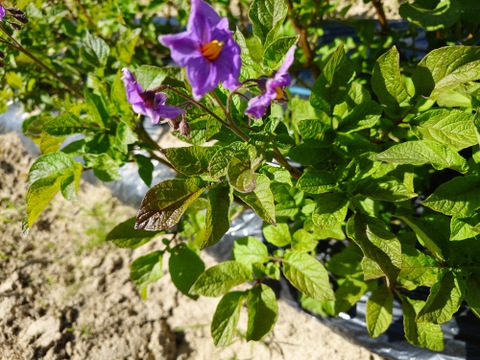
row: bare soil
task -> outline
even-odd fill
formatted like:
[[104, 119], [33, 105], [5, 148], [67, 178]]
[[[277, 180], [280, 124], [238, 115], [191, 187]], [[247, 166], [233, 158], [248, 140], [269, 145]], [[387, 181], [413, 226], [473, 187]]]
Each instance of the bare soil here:
[[[96, 187], [86, 182], [82, 182], [78, 205], [70, 203], [57, 196], [26, 237], [21, 235], [21, 221], [25, 210], [26, 178], [33, 159], [25, 152], [16, 132], [0, 135], [0, 359], [215, 359], [382, 359], [367, 350], [349, 342], [313, 318], [283, 302], [279, 302], [279, 320], [272, 334], [260, 343], [245, 342], [239, 335], [230, 347], [216, 349], [211, 338], [209, 325], [219, 299], [205, 298], [194, 301], [179, 293], [171, 282], [167, 271], [162, 279], [149, 287], [147, 300], [142, 300], [129, 278], [129, 264], [137, 257], [155, 249], [158, 243], [150, 243], [134, 251], [116, 248], [113, 244], [104, 242], [105, 235], [117, 223], [134, 215], [137, 210], [122, 204], [104, 187]], [[209, 267], [214, 263], [214, 259], [205, 253], [204, 259]], [[242, 316], [245, 325], [246, 312]]]

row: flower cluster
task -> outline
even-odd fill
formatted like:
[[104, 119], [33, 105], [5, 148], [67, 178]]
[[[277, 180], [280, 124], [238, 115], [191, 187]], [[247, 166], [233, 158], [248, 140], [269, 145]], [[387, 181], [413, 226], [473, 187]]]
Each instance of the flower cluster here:
[[[219, 16], [210, 5], [202, 0], [191, 0], [191, 10], [186, 31], [177, 34], [160, 36], [159, 41], [170, 49], [171, 58], [180, 66], [185, 68], [188, 80], [192, 88], [193, 99], [197, 101], [214, 89], [221, 83], [226, 89], [236, 91], [243, 85], [239, 80], [241, 65], [240, 46], [234, 41], [232, 32], [228, 29], [228, 20]], [[260, 118], [264, 116], [267, 109], [273, 101], [281, 102], [286, 101], [285, 87], [290, 85], [291, 81], [288, 70], [293, 62], [296, 46], [294, 45], [287, 52], [284, 63], [272, 77], [262, 77], [254, 81], [262, 94], [249, 100], [245, 114], [251, 117]], [[167, 96], [163, 93], [142, 90], [132, 74], [128, 69], [123, 69], [123, 80], [126, 86], [127, 98], [136, 113], [150, 117], [153, 123], [158, 123], [162, 118], [174, 119], [185, 111], [180, 108], [165, 105]]]

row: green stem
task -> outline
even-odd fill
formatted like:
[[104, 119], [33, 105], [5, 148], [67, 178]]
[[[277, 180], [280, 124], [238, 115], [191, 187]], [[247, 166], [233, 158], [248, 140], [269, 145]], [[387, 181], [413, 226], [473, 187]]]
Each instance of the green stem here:
[[40, 60], [27, 50], [10, 35], [2, 25], [0, 25], [0, 30], [13, 42], [6, 41], [2, 39], [1, 43], [2, 42], [11, 47], [23, 53], [32, 60], [39, 66], [51, 75], [65, 86], [69, 90], [76, 94], [79, 98], [83, 98], [83, 94], [72, 86], [59, 76], [51, 69]]

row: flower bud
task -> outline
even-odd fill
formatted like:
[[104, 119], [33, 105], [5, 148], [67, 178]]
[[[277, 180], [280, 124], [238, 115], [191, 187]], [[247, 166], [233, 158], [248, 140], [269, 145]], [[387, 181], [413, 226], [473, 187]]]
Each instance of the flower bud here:
[[190, 136], [190, 128], [188, 124], [185, 119], [186, 118], [183, 118], [180, 123], [179, 126], [179, 130], [181, 135], [186, 137], [189, 138]]
[[8, 21], [8, 24], [13, 28], [11, 29], [17, 30], [21, 30], [21, 25], [18, 24], [13, 22]]

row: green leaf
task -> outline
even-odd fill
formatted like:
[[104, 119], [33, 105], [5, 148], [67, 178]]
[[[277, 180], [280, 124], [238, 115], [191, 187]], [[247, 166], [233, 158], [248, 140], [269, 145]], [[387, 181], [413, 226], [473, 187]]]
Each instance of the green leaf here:
[[93, 165], [92, 164], [94, 174], [97, 178], [103, 181], [108, 182], [121, 179], [121, 176], [119, 172], [119, 164], [106, 153], [102, 153], [95, 157]]
[[392, 176], [385, 176], [380, 178], [368, 178], [361, 181], [355, 186], [355, 193], [363, 195], [372, 199], [394, 202], [405, 201], [417, 196], [417, 194], [412, 192], [401, 182], [396, 178]]
[[299, 229], [293, 234], [292, 239], [292, 249], [296, 251], [310, 252], [315, 250], [318, 243], [318, 239], [317, 239], [311, 234], [304, 229]]
[[439, 29], [448, 28], [457, 22], [460, 17], [460, 4], [455, 0], [444, 0], [431, 3], [433, 2], [418, 1], [411, 3], [402, 3], [399, 8], [399, 12], [402, 18], [407, 19], [411, 22], [423, 28], [428, 31], [434, 31]]
[[241, 142], [234, 142], [224, 147], [221, 147], [212, 157], [209, 164], [209, 172], [211, 176], [215, 178], [219, 178], [227, 174], [227, 168], [230, 161], [237, 153], [242, 152], [247, 150], [246, 144]]
[[469, 277], [466, 282], [466, 295], [465, 299], [472, 312], [480, 319], [480, 279], [477, 273]]
[[290, 48], [297, 42], [297, 36], [284, 36], [274, 40], [265, 47], [263, 56], [265, 65], [273, 69], [276, 69], [283, 63], [285, 55]]
[[[264, 44], [266, 42], [267, 34], [273, 40], [280, 26], [283, 22], [287, 14], [288, 9], [284, 0], [254, 0], [250, 6], [249, 17], [252, 23], [253, 31], [254, 35], [261, 39]], [[269, 35], [270, 32], [273, 33]]]
[[252, 164], [249, 153], [243, 152], [237, 154], [232, 158], [228, 164], [227, 169], [227, 175], [228, 181], [233, 188], [238, 191], [242, 193], [250, 193], [255, 189], [256, 185], [256, 176], [255, 171], [252, 166]]
[[24, 228], [23, 232], [26, 233], [53, 198], [60, 191], [60, 176], [52, 175], [45, 178], [39, 179], [29, 186], [26, 198], [26, 217], [24, 220]]
[[365, 256], [377, 263], [387, 277], [389, 285], [394, 284], [401, 268], [401, 244], [394, 234], [386, 230], [383, 222], [375, 218], [357, 213], [355, 216], [351, 217], [347, 223], [347, 235], [351, 238], [360, 246]]
[[252, 288], [248, 293], [247, 301], [248, 319], [248, 323], [246, 335], [246, 340], [260, 341], [262, 339], [271, 332], [277, 320], [278, 314], [278, 307], [274, 291], [267, 285], [260, 283]]
[[210, 160], [218, 149], [215, 147], [193, 146], [183, 147], [169, 148], [164, 150], [166, 157], [177, 171], [188, 176], [192, 176], [207, 173]]
[[324, 123], [318, 119], [306, 119], [298, 122], [297, 126], [300, 134], [304, 143], [308, 146], [314, 148], [325, 148], [331, 146], [335, 138], [335, 134], [330, 125]]
[[455, 215], [461, 217], [466, 217], [472, 215], [480, 206], [480, 177], [474, 176], [465, 176], [463, 177], [456, 177], [451, 180], [444, 183], [437, 188], [422, 204], [434, 210], [447, 215]]
[[232, 259], [243, 264], [248, 268], [253, 271], [252, 265], [258, 263], [262, 264], [268, 261], [269, 259], [268, 251], [266, 245], [256, 238], [251, 236], [247, 236], [236, 240], [233, 245], [232, 254]]
[[76, 195], [78, 191], [83, 168], [82, 165], [74, 161], [70, 156], [63, 153], [48, 153], [38, 158], [32, 165], [29, 172], [28, 179], [29, 186], [26, 197], [26, 217], [23, 222], [23, 231], [26, 233], [54, 196], [60, 191], [65, 198], [70, 201], [76, 201]]
[[480, 79], [480, 47], [466, 46], [451, 46], [433, 50], [420, 61], [412, 76], [416, 91], [415, 96], [424, 96], [434, 100], [442, 93], [448, 92], [463, 83], [475, 81]]
[[115, 46], [118, 57], [121, 62], [125, 64], [130, 64], [135, 51], [135, 47], [141, 32], [140, 27], [135, 29], [126, 31], [126, 33], [123, 33], [120, 39], [116, 42]]
[[424, 302], [419, 300], [413, 300], [402, 296], [402, 307], [405, 336], [407, 340], [410, 344], [435, 351], [442, 351], [444, 348], [444, 336], [440, 325], [426, 322], [422, 323], [416, 321], [416, 315], [421, 307], [423, 306]]
[[134, 249], [141, 246], [146, 243], [152, 240], [156, 237], [163, 232], [154, 232], [142, 230], [137, 230], [134, 228], [135, 224], [135, 216], [114, 227], [107, 235], [106, 240], [114, 243], [117, 247]]
[[453, 241], [463, 240], [477, 236], [480, 232], [480, 214], [476, 213], [468, 217], [464, 217], [453, 215], [450, 224], [450, 240]]
[[134, 74], [136, 78], [138, 83], [144, 91], [148, 90], [152, 90], [162, 85], [169, 85], [181, 87], [185, 86], [181, 82], [182, 76], [182, 72], [181, 68], [175, 67], [160, 67], [149, 65], [143, 65], [134, 71]]
[[393, 293], [387, 288], [386, 284], [383, 284], [373, 291], [366, 304], [366, 322], [368, 331], [371, 337], [373, 338], [377, 337], [386, 331], [392, 322], [393, 300]]
[[135, 260], [130, 266], [130, 278], [140, 291], [141, 292], [150, 284], [158, 280], [163, 276], [162, 267], [162, 259], [163, 253], [160, 251], [156, 251], [140, 257]]
[[289, 245], [291, 242], [291, 237], [289, 227], [289, 225], [285, 223], [277, 223], [276, 225], [266, 224], [263, 228], [263, 234], [265, 238], [269, 243], [274, 245], [278, 247], [283, 247]]
[[337, 131], [345, 133], [349, 133], [358, 131], [364, 129], [368, 129], [372, 127], [377, 124], [381, 117], [382, 113], [382, 107], [378, 103], [374, 101], [368, 100], [354, 106], [352, 110], [343, 116], [338, 126]]
[[270, 181], [266, 175], [260, 174], [256, 174], [256, 180], [257, 184], [253, 192], [246, 194], [238, 194], [239, 198], [252, 208], [259, 217], [263, 220], [271, 224], [276, 224], [275, 215], [275, 207], [273, 194], [270, 188]]
[[385, 112], [392, 118], [402, 117], [410, 107], [409, 103], [410, 97], [402, 80], [400, 72], [399, 54], [395, 46], [393, 48], [378, 58], [377, 62], [375, 64], [372, 75], [372, 88], [381, 104], [385, 106]]
[[360, 248], [353, 243], [350, 243], [344, 250], [340, 252], [333, 255], [326, 265], [327, 269], [334, 274], [341, 277], [346, 277], [346, 276], [355, 274], [360, 272], [359, 264], [363, 257], [363, 253], [361, 252]]
[[398, 282], [405, 288], [409, 290], [413, 290], [419, 286], [431, 286], [437, 282], [440, 265], [432, 256], [428, 255], [412, 246], [402, 244], [402, 268], [399, 275]]
[[344, 221], [348, 210], [349, 200], [343, 193], [331, 193], [323, 196], [318, 199], [312, 216], [312, 219], [315, 225], [321, 228], [327, 229], [331, 229], [341, 225]]
[[413, 128], [424, 140], [432, 140], [447, 146], [455, 148], [459, 150], [472, 146], [478, 143], [475, 131], [474, 121], [475, 117], [472, 113], [456, 109], [446, 109], [440, 108], [426, 111], [413, 119], [410, 124], [418, 125]]
[[102, 39], [96, 36], [91, 34], [87, 31], [83, 43], [81, 50], [81, 55], [83, 59], [92, 65], [96, 67], [105, 67], [110, 53], [110, 49], [107, 43]]
[[205, 220], [205, 238], [201, 246], [201, 250], [217, 243], [230, 228], [230, 221], [229, 212], [233, 199], [233, 189], [227, 184], [220, 184], [208, 191], [208, 205]]
[[349, 86], [355, 74], [355, 73], [348, 61], [342, 44], [332, 55], [328, 61], [321, 74], [314, 84], [310, 98], [310, 102], [313, 107], [323, 111], [328, 114], [332, 114], [334, 106], [341, 103], [347, 98]]
[[325, 193], [333, 189], [336, 185], [336, 177], [331, 173], [327, 171], [323, 170], [315, 170], [317, 171], [304, 172], [302, 176], [298, 180], [296, 186], [301, 190], [311, 194], [320, 194]]
[[240, 263], [235, 261], [225, 261], [206, 270], [200, 275], [190, 290], [190, 293], [212, 297], [217, 297], [225, 294], [233, 287], [244, 283], [252, 279], [252, 276], [247, 267]]
[[188, 178], [186, 179], [176, 179], [166, 180], [156, 185], [149, 190], [142, 201], [137, 217], [135, 228], [155, 231], [167, 229], [179, 222], [183, 214], [190, 204], [198, 198], [208, 187], [207, 183], [198, 178]]
[[465, 292], [465, 283], [458, 275], [448, 270], [446, 270], [441, 274], [437, 283], [433, 285], [424, 307], [417, 313], [417, 322], [427, 322], [437, 324], [441, 324], [450, 320], [455, 312], [457, 312], [463, 300]]
[[149, 188], [153, 179], [153, 176], [154, 166], [150, 158], [146, 156], [140, 154], [136, 154], [135, 153], [134, 158], [138, 166], [138, 173], [140, 177]]
[[283, 263], [283, 272], [288, 281], [296, 288], [304, 293], [311, 298], [319, 300], [334, 300], [334, 294], [329, 282], [328, 273], [322, 264], [316, 259], [304, 252], [290, 251], [286, 251]]
[[29, 185], [31, 185], [38, 180], [43, 178], [47, 178], [53, 175], [56, 175], [60, 177], [64, 174], [69, 172], [75, 163], [72, 157], [68, 155], [61, 152], [51, 153], [43, 155], [36, 160], [30, 168], [27, 181]]
[[368, 285], [365, 281], [357, 279], [353, 277], [349, 277], [345, 279], [339, 279], [337, 282], [338, 286], [335, 292], [336, 301], [330, 301], [325, 304], [325, 309], [329, 315], [336, 316], [340, 313], [349, 311], [360, 299], [369, 289]]
[[416, 141], [409, 141], [395, 145], [384, 151], [373, 156], [372, 159], [396, 164], [405, 164], [418, 165], [431, 164], [435, 169], [439, 170], [449, 168], [463, 173], [467, 172], [468, 167], [465, 159], [457, 153], [455, 149], [438, 143], [433, 141], [422, 140]]
[[408, 215], [406, 213], [399, 211], [395, 216], [403, 220], [415, 233], [421, 242], [437, 259], [442, 260], [448, 259], [449, 253], [448, 219], [445, 215], [425, 216], [419, 218]]
[[88, 118], [81, 119], [73, 114], [67, 112], [60, 115], [48, 121], [43, 124], [43, 130], [49, 134], [53, 136], [65, 136], [73, 134], [78, 133], [86, 134], [87, 133], [100, 131], [103, 127], [98, 125], [100, 124], [94, 122], [90, 122]]
[[189, 292], [195, 282], [204, 271], [206, 266], [197, 253], [183, 243], [180, 243], [170, 250], [169, 269], [172, 281], [177, 288], [185, 295], [195, 300], [199, 297]]
[[215, 346], [219, 347], [228, 346], [236, 330], [241, 308], [245, 297], [245, 292], [233, 291], [235, 292], [230, 292], [224, 295], [218, 304], [211, 323], [211, 333]]

